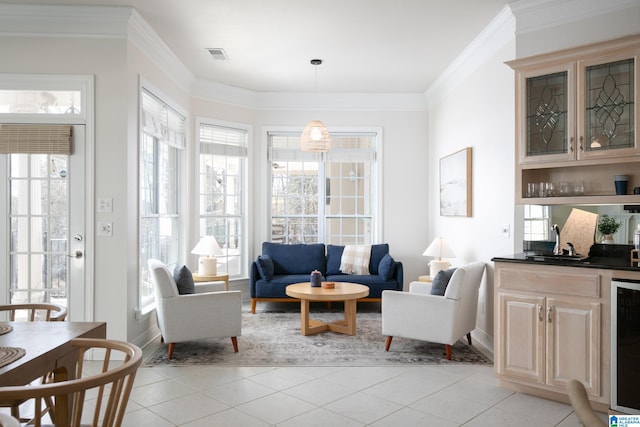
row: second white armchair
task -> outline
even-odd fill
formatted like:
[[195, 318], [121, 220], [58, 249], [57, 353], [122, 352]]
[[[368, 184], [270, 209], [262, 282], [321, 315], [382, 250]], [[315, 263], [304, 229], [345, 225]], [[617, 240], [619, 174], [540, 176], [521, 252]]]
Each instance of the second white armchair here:
[[471, 330], [475, 330], [479, 289], [485, 268], [485, 263], [477, 262], [456, 268], [446, 288], [444, 296], [430, 294], [431, 288], [431, 283], [425, 282], [412, 282], [409, 292], [391, 291], [382, 291], [382, 334], [387, 336], [385, 350], [388, 351], [393, 337], [401, 337], [445, 344], [446, 358], [451, 360], [451, 346], [465, 335], [471, 345]]

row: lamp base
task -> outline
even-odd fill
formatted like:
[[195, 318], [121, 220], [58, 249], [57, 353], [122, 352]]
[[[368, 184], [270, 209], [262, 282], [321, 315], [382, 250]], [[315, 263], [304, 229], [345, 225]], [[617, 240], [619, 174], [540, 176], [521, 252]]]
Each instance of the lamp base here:
[[213, 276], [217, 275], [217, 259], [214, 257], [199, 257], [198, 274], [200, 276]]
[[448, 269], [452, 265], [449, 263], [451, 262], [439, 260], [441, 261], [436, 260], [432, 260], [429, 264], [430, 276], [431, 279], [434, 279], [436, 275], [439, 271]]

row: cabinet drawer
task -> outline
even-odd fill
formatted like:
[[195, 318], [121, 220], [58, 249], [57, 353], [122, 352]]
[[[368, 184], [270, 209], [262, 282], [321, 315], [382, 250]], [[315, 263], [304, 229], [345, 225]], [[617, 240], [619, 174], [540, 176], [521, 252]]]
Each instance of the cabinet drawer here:
[[570, 272], [559, 272], [549, 271], [542, 268], [537, 270], [504, 267], [497, 270], [498, 276], [498, 288], [503, 289], [572, 295], [599, 298], [600, 296], [600, 276], [597, 274], [574, 273]]

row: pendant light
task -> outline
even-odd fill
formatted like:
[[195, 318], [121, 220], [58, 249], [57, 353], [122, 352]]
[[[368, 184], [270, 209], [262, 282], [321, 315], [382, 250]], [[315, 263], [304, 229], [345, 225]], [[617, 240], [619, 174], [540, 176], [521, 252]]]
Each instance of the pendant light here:
[[[327, 128], [321, 120], [312, 120], [307, 124], [302, 133], [301, 138], [301, 151], [321, 152], [325, 152], [330, 149], [331, 141], [331, 137]], [[317, 66], [323, 63], [321, 59], [313, 59], [309, 62], [315, 66], [315, 84], [316, 100], [317, 98]]]

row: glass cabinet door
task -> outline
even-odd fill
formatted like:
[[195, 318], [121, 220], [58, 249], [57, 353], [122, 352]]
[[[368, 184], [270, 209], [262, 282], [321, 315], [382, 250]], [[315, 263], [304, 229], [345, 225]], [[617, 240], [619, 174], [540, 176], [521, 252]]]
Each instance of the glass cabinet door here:
[[610, 155], [620, 155], [627, 151], [631, 153], [636, 150], [635, 133], [635, 60], [631, 58], [614, 62], [585, 66], [584, 71], [584, 87], [581, 91], [584, 95], [584, 104], [581, 109], [583, 113], [583, 125], [581, 129], [579, 157], [585, 158]]
[[521, 163], [572, 160], [576, 158], [574, 142], [575, 128], [575, 64], [532, 70], [520, 74], [520, 107], [523, 112], [519, 131], [520, 139], [520, 159]]
[[569, 149], [568, 144], [567, 121], [567, 100], [568, 78], [567, 71], [553, 74], [527, 78], [527, 136], [526, 155], [531, 156], [553, 154], [566, 154]]

